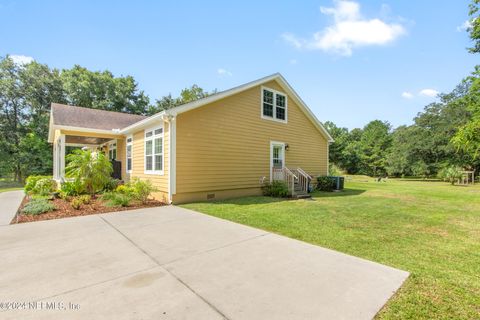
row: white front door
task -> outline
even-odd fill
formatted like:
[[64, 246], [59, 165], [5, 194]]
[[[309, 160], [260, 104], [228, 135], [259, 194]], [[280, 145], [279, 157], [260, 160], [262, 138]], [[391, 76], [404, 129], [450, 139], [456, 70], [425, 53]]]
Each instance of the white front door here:
[[273, 142], [273, 140], [270, 144], [270, 162], [271, 180], [283, 180], [283, 174], [282, 170], [285, 165], [285, 143], [279, 142]]

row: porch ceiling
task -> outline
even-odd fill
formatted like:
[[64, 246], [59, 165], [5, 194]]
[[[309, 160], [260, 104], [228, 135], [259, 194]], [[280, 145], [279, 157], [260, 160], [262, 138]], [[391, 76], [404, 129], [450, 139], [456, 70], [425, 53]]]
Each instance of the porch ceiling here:
[[109, 141], [113, 139], [109, 138], [102, 138], [94, 137], [78, 136], [66, 135], [65, 138], [65, 142], [68, 146], [68, 144], [90, 145], [100, 145]]

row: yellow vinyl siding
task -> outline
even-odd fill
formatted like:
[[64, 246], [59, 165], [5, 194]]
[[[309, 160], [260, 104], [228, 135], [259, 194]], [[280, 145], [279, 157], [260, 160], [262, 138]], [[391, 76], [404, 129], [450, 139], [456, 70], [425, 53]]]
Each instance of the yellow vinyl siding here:
[[[290, 97], [288, 97], [288, 124], [261, 118], [261, 87], [257, 86], [246, 91], [179, 115], [177, 119], [177, 153], [176, 158], [177, 178], [176, 199], [185, 198], [184, 193], [195, 193], [219, 190], [257, 188], [251, 192], [257, 193], [262, 177], [270, 178], [270, 141], [286, 142], [290, 146], [285, 156], [286, 167], [293, 168], [300, 167], [312, 175], [327, 174], [327, 140], [306, 116]], [[282, 92], [286, 92], [273, 80], [263, 86]]]
[[155, 198], [159, 200], [168, 201], [168, 181], [169, 169], [168, 165], [169, 147], [169, 125], [165, 121], [164, 126], [163, 160], [164, 170], [163, 175], [157, 174], [145, 174], [144, 166], [145, 160], [145, 149], [144, 143], [145, 131], [143, 130], [136, 132], [132, 135], [133, 139], [132, 148], [133, 155], [132, 160], [133, 165], [131, 174], [128, 175], [131, 177], [137, 177], [143, 180], [150, 180], [154, 186], [158, 189], [158, 192], [154, 194]]

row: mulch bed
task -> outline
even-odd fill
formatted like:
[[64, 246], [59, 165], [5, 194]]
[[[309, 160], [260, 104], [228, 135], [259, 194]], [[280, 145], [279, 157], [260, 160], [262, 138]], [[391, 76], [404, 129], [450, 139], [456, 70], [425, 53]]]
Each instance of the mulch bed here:
[[94, 199], [92, 198], [89, 204], [84, 204], [77, 210], [72, 208], [71, 203], [62, 199], [55, 199], [51, 202], [56, 206], [56, 210], [37, 215], [28, 215], [21, 213], [24, 206], [29, 201], [28, 197], [25, 197], [20, 206], [19, 212], [16, 217], [12, 220], [11, 224], [30, 222], [36, 221], [56, 219], [69, 217], [82, 216], [104, 213], [130, 210], [143, 208], [156, 207], [166, 205], [165, 203], [157, 200], [148, 200], [146, 204], [138, 203], [133, 203], [127, 207], [110, 207], [106, 206], [104, 201], [99, 198]]

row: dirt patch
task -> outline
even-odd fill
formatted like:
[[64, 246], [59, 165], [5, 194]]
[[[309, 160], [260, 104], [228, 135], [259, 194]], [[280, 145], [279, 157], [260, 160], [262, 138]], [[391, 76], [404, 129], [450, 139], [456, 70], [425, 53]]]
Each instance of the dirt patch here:
[[52, 211], [37, 215], [29, 215], [21, 213], [23, 208], [29, 201], [28, 197], [25, 197], [20, 206], [19, 212], [16, 217], [12, 220], [11, 224], [30, 222], [36, 221], [58, 219], [68, 217], [83, 216], [104, 213], [122, 211], [144, 208], [155, 207], [166, 205], [166, 204], [157, 200], [148, 200], [146, 204], [138, 203], [133, 203], [127, 207], [110, 207], [106, 206], [104, 201], [99, 198], [91, 199], [90, 203], [81, 205], [80, 209], [74, 209], [68, 201], [61, 199], [55, 199], [50, 201], [55, 205], [56, 209]]

